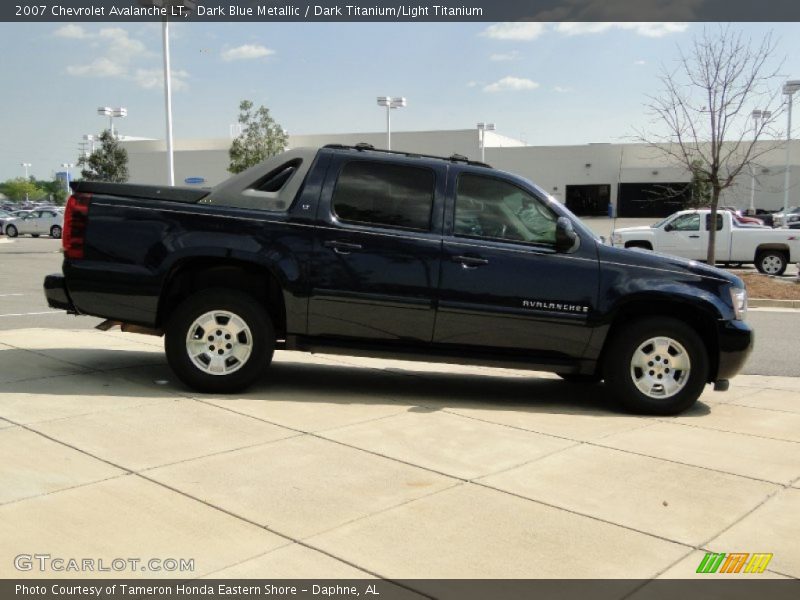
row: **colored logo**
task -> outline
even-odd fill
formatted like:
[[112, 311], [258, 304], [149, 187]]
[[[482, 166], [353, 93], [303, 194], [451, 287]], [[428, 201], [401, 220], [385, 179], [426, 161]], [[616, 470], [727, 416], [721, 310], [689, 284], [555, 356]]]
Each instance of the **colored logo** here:
[[197, 185], [205, 183], [205, 178], [201, 177], [188, 177], [183, 181], [187, 184], [193, 185]]
[[704, 557], [697, 568], [696, 572], [705, 574], [722, 573], [743, 573], [747, 574], [762, 573], [765, 571], [773, 556], [773, 553], [706, 553]]

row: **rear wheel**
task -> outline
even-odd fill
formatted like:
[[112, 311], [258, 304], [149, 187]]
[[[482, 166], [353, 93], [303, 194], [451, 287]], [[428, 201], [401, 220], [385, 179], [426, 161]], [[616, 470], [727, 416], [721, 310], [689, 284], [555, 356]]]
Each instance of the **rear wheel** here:
[[675, 319], [658, 317], [638, 320], [618, 331], [607, 347], [604, 360], [604, 378], [614, 394], [623, 405], [631, 411], [648, 414], [670, 415], [679, 413], [691, 406], [701, 394], [707, 381], [709, 364], [706, 348], [697, 332], [682, 322]]
[[755, 264], [758, 271], [764, 274], [779, 276], [783, 274], [787, 268], [788, 262], [785, 253], [777, 250], [767, 250], [761, 252], [757, 255]]
[[12, 238], [16, 238], [18, 235], [18, 231], [14, 225], [7, 225], [5, 229], [5, 233], [7, 237]]
[[275, 343], [274, 329], [266, 310], [251, 296], [242, 292], [219, 289], [210, 289], [196, 293], [180, 304], [170, 317], [165, 334], [165, 349], [168, 362], [175, 373], [186, 385], [201, 392], [232, 393], [245, 389], [258, 379], [271, 362]]
[[51, 227], [50, 232], [50, 236], [55, 239], [60, 239], [62, 236], [62, 230], [61, 226], [55, 225]]

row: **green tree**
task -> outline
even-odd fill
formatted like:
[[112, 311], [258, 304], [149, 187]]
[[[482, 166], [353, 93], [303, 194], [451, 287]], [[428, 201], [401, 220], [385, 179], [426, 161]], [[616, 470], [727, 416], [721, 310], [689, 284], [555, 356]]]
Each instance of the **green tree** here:
[[693, 208], [701, 208], [710, 206], [712, 203], [712, 184], [704, 170], [702, 161], [697, 159], [691, 162], [692, 179], [689, 185], [691, 194], [690, 199], [687, 203]]
[[82, 179], [92, 181], [100, 181], [116, 183], [125, 183], [128, 179], [128, 153], [120, 144], [119, 139], [108, 130], [104, 130], [99, 136], [100, 146], [90, 156], [81, 156], [77, 165], [84, 167], [81, 172]]
[[49, 197], [52, 197], [53, 202], [57, 204], [64, 204], [68, 195], [64, 181], [56, 179], [51, 181], [43, 180], [38, 180], [34, 183]]
[[4, 194], [10, 199], [15, 201], [34, 200], [38, 200], [45, 196], [46, 192], [36, 185], [34, 181], [20, 177], [6, 181], [0, 187], [0, 192]]
[[244, 100], [240, 104], [238, 121], [242, 128], [240, 135], [233, 141], [229, 151], [230, 163], [228, 168], [229, 172], [236, 174], [267, 159], [284, 151], [288, 142], [288, 135], [272, 118], [268, 109], [262, 105], [256, 110], [252, 101]]

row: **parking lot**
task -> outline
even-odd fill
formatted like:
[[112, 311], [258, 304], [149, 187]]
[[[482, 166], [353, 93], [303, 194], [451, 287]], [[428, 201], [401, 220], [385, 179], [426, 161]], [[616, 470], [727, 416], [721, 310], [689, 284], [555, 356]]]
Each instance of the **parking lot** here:
[[[450, 578], [692, 578], [705, 552], [765, 552], [775, 554], [763, 577], [800, 578], [800, 371], [796, 359], [799, 313], [755, 311], [749, 317], [757, 332], [757, 348], [745, 374], [736, 378], [727, 394], [707, 390], [693, 410], [672, 419], [622, 414], [601, 386], [568, 385], [551, 374], [279, 352], [260, 384], [238, 396], [199, 395], [178, 384], [165, 364], [160, 338], [92, 330], [98, 319], [68, 317], [47, 308], [38, 289], [44, 274], [60, 269], [57, 241], [21, 239], [0, 246], [0, 454], [0, 578], [20, 577], [13, 560], [19, 553], [111, 560], [118, 557], [194, 559], [194, 570], [181, 577]], [[174, 572], [89, 573], [90, 576], [175, 577]], [[86, 576], [33, 570], [24, 577]]]

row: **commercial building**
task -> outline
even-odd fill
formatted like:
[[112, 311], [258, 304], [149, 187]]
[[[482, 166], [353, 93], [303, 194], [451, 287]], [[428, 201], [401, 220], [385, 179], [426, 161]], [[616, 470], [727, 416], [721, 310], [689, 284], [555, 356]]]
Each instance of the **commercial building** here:
[[[599, 216], [611, 214], [623, 217], [661, 217], [680, 209], [690, 193], [691, 174], [666, 158], [663, 152], [644, 144], [592, 144], [577, 146], [530, 146], [519, 140], [488, 131], [485, 135], [485, 158], [492, 166], [521, 175], [536, 183], [581, 216]], [[747, 209], [754, 198], [754, 207], [774, 210], [784, 206], [786, 143], [777, 141], [760, 141], [757, 150], [763, 153], [756, 169], [738, 174], [733, 186], [724, 193], [721, 204]], [[178, 185], [213, 186], [230, 176], [227, 170], [230, 138], [179, 140], [175, 141], [175, 180]], [[481, 153], [479, 132], [475, 129], [442, 131], [392, 132], [392, 146], [394, 150], [447, 156], [460, 154], [479, 161]], [[124, 141], [129, 154], [130, 181], [134, 183], [165, 184], [167, 179], [164, 141]], [[314, 147], [330, 144], [354, 145], [362, 141], [382, 149], [386, 140], [385, 132], [318, 135], [294, 135], [289, 138], [289, 147]], [[800, 205], [800, 141], [792, 141], [791, 149], [790, 205]]]

